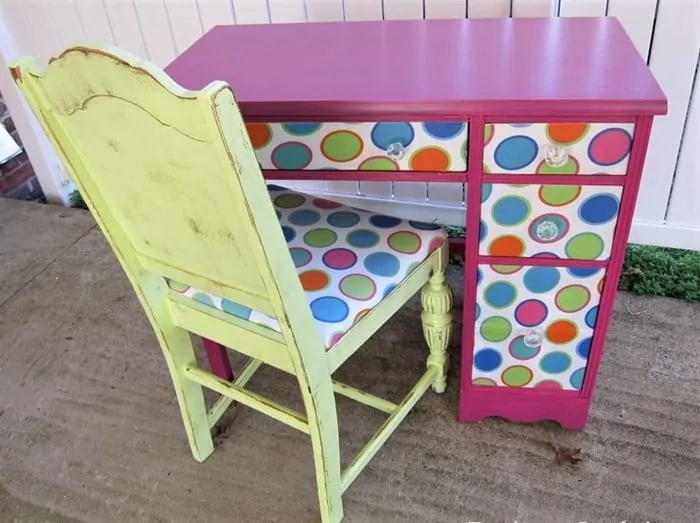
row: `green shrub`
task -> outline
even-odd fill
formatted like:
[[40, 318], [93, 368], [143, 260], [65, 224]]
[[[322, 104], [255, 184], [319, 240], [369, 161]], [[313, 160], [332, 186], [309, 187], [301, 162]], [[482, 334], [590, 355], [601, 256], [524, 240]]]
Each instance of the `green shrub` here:
[[87, 210], [88, 208], [86, 204], [78, 190], [74, 190], [70, 195], [70, 206], [72, 207], [79, 208]]

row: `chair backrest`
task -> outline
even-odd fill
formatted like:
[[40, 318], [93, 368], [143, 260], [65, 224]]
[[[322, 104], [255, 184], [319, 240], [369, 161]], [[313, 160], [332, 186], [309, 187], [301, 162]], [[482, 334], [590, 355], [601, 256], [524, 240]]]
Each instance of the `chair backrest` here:
[[[71, 176], [136, 288], [140, 272], [149, 271], [276, 317], [290, 350], [295, 351], [303, 344], [307, 360], [324, 351], [317, 333], [241, 115], [229, 85], [215, 81], [199, 92], [185, 91], [154, 65], [114, 48], [79, 47], [72, 47], [50, 61], [45, 71], [39, 69], [32, 58], [20, 60], [11, 69], [14, 78], [69, 170]], [[304, 344], [297, 338], [304, 332]]]

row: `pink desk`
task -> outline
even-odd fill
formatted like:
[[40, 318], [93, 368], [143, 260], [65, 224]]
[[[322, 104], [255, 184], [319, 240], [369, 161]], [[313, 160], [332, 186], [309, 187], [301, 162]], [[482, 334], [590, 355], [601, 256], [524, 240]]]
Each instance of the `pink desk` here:
[[617, 20], [612, 18], [527, 18], [216, 26], [171, 64], [167, 72], [186, 88], [199, 89], [214, 80], [225, 80], [233, 87], [267, 179], [444, 181], [468, 183], [466, 212], [465, 283], [459, 420], [472, 423], [494, 415], [517, 421], [555, 420], [566, 428], [579, 429], [585, 426], [614, 303], [653, 118], [666, 112], [666, 98]]

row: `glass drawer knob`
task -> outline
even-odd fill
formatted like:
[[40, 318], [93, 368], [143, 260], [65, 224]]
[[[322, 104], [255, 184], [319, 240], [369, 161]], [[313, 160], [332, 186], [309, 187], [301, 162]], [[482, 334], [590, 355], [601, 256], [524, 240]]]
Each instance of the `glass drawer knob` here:
[[547, 145], [544, 151], [544, 159], [545, 163], [551, 167], [557, 168], [562, 166], [566, 164], [569, 160], [569, 156], [567, 151], [565, 147], [560, 146], [556, 145]]
[[542, 342], [542, 334], [538, 331], [533, 329], [529, 329], [525, 334], [523, 341], [526, 346], [533, 348], [539, 347]]
[[537, 225], [535, 232], [536, 236], [541, 240], [545, 240], [546, 241], [555, 239], [559, 233], [559, 229], [558, 225], [554, 222], [550, 220], [545, 220]]
[[387, 156], [393, 160], [401, 160], [405, 155], [406, 151], [405, 147], [400, 143], [396, 142], [389, 145], [386, 150]]

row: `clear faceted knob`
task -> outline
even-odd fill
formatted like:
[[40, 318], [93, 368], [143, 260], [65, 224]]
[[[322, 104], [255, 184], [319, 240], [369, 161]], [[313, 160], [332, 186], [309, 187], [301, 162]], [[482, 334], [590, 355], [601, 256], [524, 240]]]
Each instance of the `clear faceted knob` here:
[[523, 341], [526, 346], [533, 348], [539, 347], [542, 342], [542, 334], [538, 331], [534, 329], [529, 329], [525, 334]]
[[550, 220], [545, 220], [537, 225], [535, 232], [536, 235], [540, 240], [547, 241], [555, 239], [559, 233], [559, 229], [558, 225], [554, 222]]
[[393, 160], [401, 160], [405, 155], [406, 151], [405, 147], [400, 143], [396, 142], [389, 145], [386, 150], [387, 156]]
[[551, 167], [555, 168], [560, 167], [564, 165], [568, 162], [569, 158], [568, 152], [565, 147], [557, 145], [547, 145], [544, 150], [544, 159], [545, 163]]

